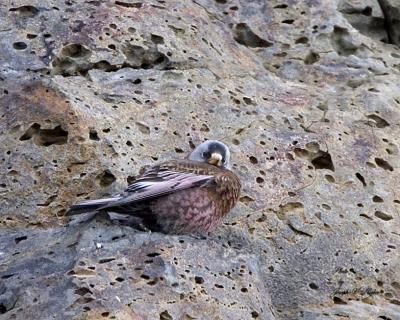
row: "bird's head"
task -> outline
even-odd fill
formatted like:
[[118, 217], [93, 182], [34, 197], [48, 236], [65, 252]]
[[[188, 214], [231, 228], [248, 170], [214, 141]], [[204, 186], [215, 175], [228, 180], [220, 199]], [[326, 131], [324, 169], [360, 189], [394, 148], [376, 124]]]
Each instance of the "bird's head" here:
[[230, 152], [228, 147], [224, 144], [216, 140], [207, 140], [195, 148], [189, 156], [188, 159], [194, 161], [206, 163], [219, 167], [227, 169], [230, 169]]

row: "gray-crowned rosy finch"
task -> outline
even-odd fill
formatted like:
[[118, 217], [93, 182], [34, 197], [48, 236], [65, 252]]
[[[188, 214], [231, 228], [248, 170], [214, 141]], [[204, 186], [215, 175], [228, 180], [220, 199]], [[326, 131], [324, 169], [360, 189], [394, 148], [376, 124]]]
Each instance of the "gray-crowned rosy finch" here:
[[140, 225], [150, 230], [173, 234], [204, 234], [214, 229], [223, 219], [235, 205], [240, 195], [241, 185], [239, 178], [230, 169], [230, 151], [226, 145], [216, 140], [209, 140], [196, 147], [190, 155], [185, 160], [172, 160], [150, 167], [142, 174], [122, 193], [114, 197], [102, 199], [85, 201], [72, 206], [66, 215], [72, 215], [84, 212], [102, 212], [115, 213], [132, 216], [140, 221]]

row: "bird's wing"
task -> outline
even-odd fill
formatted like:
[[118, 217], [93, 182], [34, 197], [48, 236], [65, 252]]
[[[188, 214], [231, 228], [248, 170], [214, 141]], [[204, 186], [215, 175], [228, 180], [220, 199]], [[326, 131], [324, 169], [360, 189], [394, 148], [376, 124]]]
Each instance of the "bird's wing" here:
[[169, 168], [167, 169], [160, 169], [159, 167], [155, 167], [146, 172], [125, 190], [120, 199], [99, 208], [99, 210], [109, 209], [117, 207], [125, 206], [163, 196], [182, 190], [205, 185], [212, 183], [214, 180], [214, 176], [210, 175], [198, 174], [191, 172], [183, 172], [175, 171]]

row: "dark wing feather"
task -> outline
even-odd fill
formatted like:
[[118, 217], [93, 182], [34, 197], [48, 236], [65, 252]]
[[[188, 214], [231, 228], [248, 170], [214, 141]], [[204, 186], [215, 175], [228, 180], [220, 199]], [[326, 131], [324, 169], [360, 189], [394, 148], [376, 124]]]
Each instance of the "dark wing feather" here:
[[170, 169], [166, 170], [159, 170], [159, 168], [155, 167], [146, 172], [131, 185], [128, 187], [118, 200], [103, 206], [98, 209], [100, 210], [111, 209], [113, 208], [120, 207], [133, 206], [138, 203], [157, 198], [179, 191], [208, 184], [214, 182], [214, 176], [210, 175], [201, 175], [189, 172], [182, 172], [174, 171]]

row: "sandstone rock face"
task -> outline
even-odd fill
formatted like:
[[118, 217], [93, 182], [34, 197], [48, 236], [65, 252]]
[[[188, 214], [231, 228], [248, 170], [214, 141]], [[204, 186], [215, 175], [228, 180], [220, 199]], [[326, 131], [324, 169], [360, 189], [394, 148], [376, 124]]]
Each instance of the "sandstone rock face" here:
[[[0, 3], [0, 229], [0, 319], [400, 319], [400, 196], [399, 192], [400, 96], [399, 1], [271, 0], [113, 1], [7, 0]], [[245, 185], [240, 202], [222, 226], [206, 239], [145, 233], [100, 219], [69, 225], [63, 215], [70, 204], [80, 200], [110, 195], [125, 188], [143, 166], [183, 156], [204, 139], [219, 139], [232, 147], [233, 167]]]

